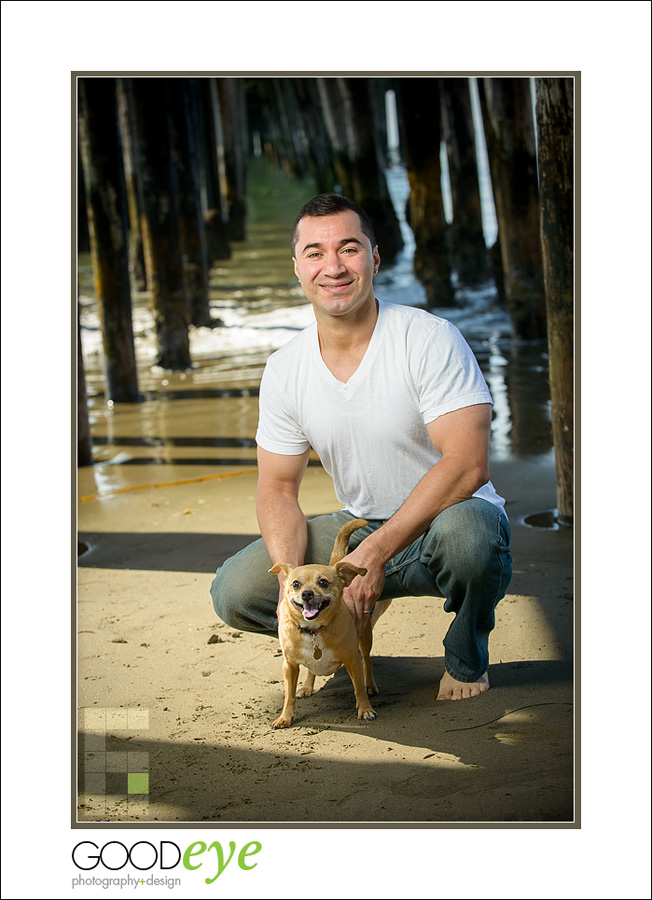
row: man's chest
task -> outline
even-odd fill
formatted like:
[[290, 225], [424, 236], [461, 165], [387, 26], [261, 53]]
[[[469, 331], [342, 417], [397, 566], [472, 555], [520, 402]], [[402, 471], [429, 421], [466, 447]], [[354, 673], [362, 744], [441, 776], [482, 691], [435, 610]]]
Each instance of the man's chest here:
[[335, 385], [322, 381], [302, 398], [298, 416], [307, 439], [319, 454], [328, 450], [329, 455], [337, 449], [346, 451], [349, 446], [360, 447], [364, 445], [370, 451], [383, 445], [413, 441], [421, 437], [428, 440], [415, 390], [401, 373], [380, 371], [360, 382], [353, 379], [348, 382]]

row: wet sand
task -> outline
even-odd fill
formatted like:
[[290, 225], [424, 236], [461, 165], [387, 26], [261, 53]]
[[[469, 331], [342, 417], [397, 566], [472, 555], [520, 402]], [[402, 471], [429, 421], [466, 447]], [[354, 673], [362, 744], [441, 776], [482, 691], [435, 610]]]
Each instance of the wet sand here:
[[[270, 726], [282, 706], [281, 656], [277, 640], [235, 631], [215, 618], [208, 592], [215, 566], [258, 535], [254, 508], [255, 472], [234, 466], [221, 477], [195, 481], [207, 472], [199, 467], [149, 466], [140, 468], [137, 483], [168, 486], [127, 491], [79, 503], [79, 540], [90, 548], [79, 557], [78, 590], [79, 822], [357, 823], [576, 823], [574, 772], [573, 605], [573, 531], [526, 527], [522, 517], [555, 506], [555, 472], [549, 460], [494, 463], [491, 476], [506, 500], [513, 531], [514, 576], [508, 594], [497, 609], [497, 625], [491, 641], [490, 692], [465, 702], [435, 702], [436, 687], [443, 670], [443, 637], [450, 621], [439, 598], [409, 598], [394, 602], [376, 630], [373, 656], [380, 696], [374, 702], [378, 719], [364, 724], [356, 719], [352, 686], [345, 671], [317, 681], [317, 693], [299, 702], [293, 727], [277, 732]], [[318, 467], [310, 467], [302, 487], [301, 503], [308, 516], [339, 508], [327, 475]], [[92, 496], [97, 489], [90, 469], [79, 472], [79, 496]]]

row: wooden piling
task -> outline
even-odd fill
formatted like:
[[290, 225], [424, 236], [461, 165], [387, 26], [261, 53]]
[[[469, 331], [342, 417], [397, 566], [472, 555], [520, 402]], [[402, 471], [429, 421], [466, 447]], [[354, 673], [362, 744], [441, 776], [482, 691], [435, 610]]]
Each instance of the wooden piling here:
[[473, 287], [485, 283], [490, 277], [488, 257], [483, 231], [475, 137], [470, 93], [469, 78], [439, 78], [442, 112], [443, 136], [446, 148], [450, 181], [453, 217], [449, 232], [452, 262], [461, 284]]
[[137, 136], [140, 144], [144, 203], [142, 228], [145, 239], [145, 259], [152, 299], [158, 348], [157, 364], [166, 369], [179, 370], [188, 368], [191, 364], [188, 331], [188, 322], [179, 220], [178, 180], [173, 157], [170, 99], [166, 79], [146, 78], [133, 78], [132, 89]]
[[126, 189], [128, 204], [129, 226], [129, 268], [132, 290], [142, 292], [147, 291], [147, 286], [143, 238], [141, 230], [142, 201], [142, 187], [140, 179], [140, 162], [136, 155], [138, 146], [134, 139], [134, 128], [130, 118], [130, 111], [134, 105], [128, 103], [127, 96], [131, 83], [130, 79], [117, 79], [116, 84]]
[[116, 80], [112, 78], [87, 77], [79, 79], [80, 136], [95, 292], [101, 325], [105, 367], [106, 399], [116, 402], [138, 402], [140, 398], [132, 328], [132, 314], [127, 241], [127, 206], [116, 94]]
[[544, 339], [546, 335], [546, 319], [540, 234], [536, 151], [530, 82], [529, 78], [478, 78], [478, 85], [498, 227], [506, 298], [515, 337], [522, 339]]
[[227, 191], [228, 236], [231, 241], [244, 241], [246, 237], [245, 221], [246, 214], [245, 190], [247, 155], [247, 135], [246, 108], [244, 100], [244, 82], [242, 78], [217, 78], [217, 86], [224, 126], [224, 157]]
[[402, 130], [404, 153], [410, 188], [408, 207], [408, 220], [415, 237], [416, 246], [414, 260], [415, 273], [424, 286], [429, 307], [448, 307], [455, 304], [446, 236], [446, 222], [442, 197], [440, 151], [441, 136], [440, 105], [437, 78], [398, 78], [399, 112]]
[[563, 523], [572, 525], [574, 514], [574, 384], [573, 371], [574, 295], [574, 228], [573, 224], [574, 168], [574, 131], [573, 127], [574, 89], [573, 78], [536, 78], [536, 116], [537, 120], [541, 215], [541, 234], [547, 315], [553, 438], [556, 462], [558, 519]]
[[310, 167], [318, 193], [330, 193], [335, 190], [336, 180], [332, 145], [326, 129], [323, 110], [317, 84], [320, 79], [308, 78], [297, 78], [294, 85], [304, 130]]
[[77, 456], [77, 463], [80, 468], [93, 464], [91, 432], [88, 412], [87, 395], [84, 364], [81, 339], [81, 330], [79, 322], [79, 305], [78, 305], [77, 328]]
[[202, 215], [204, 222], [209, 266], [222, 260], [229, 259], [231, 255], [227, 229], [227, 207], [226, 200], [222, 195], [218, 158], [220, 151], [220, 135], [221, 129], [215, 104], [216, 94], [211, 88], [211, 79], [190, 79], [189, 87], [191, 109], [197, 137], [197, 148], [199, 163], [199, 179]]
[[210, 325], [209, 286], [209, 272], [204, 224], [202, 216], [198, 179], [198, 169], [190, 138], [191, 119], [185, 79], [167, 79], [169, 93], [172, 129], [172, 147], [178, 180], [179, 222], [184, 277], [186, 287], [189, 322], [198, 326]]

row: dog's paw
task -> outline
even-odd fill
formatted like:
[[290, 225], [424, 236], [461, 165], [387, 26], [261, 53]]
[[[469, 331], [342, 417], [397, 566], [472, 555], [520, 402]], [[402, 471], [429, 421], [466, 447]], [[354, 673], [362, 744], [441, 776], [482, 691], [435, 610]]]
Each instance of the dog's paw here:
[[292, 719], [281, 715], [278, 719], [273, 722], [273, 728], [283, 728], [290, 727]]
[[306, 698], [312, 696], [313, 688], [311, 687], [302, 686], [302, 687], [298, 689], [295, 696], [298, 698]]
[[375, 719], [376, 715], [375, 711], [370, 707], [368, 708], [358, 709], [358, 718], [365, 720]]
[[366, 689], [368, 695], [371, 696], [375, 696], [379, 694], [379, 691], [375, 683], [371, 683], [373, 684], [367, 686]]

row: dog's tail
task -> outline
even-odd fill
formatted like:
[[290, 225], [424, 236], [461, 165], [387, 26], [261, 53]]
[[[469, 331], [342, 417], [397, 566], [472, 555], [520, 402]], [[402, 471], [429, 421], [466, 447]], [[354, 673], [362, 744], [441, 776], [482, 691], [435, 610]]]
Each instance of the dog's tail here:
[[368, 520], [360, 519], [353, 519], [345, 524], [340, 530], [337, 536], [331, 556], [329, 564], [331, 567], [342, 559], [347, 555], [350, 536], [356, 530], [366, 525]]

